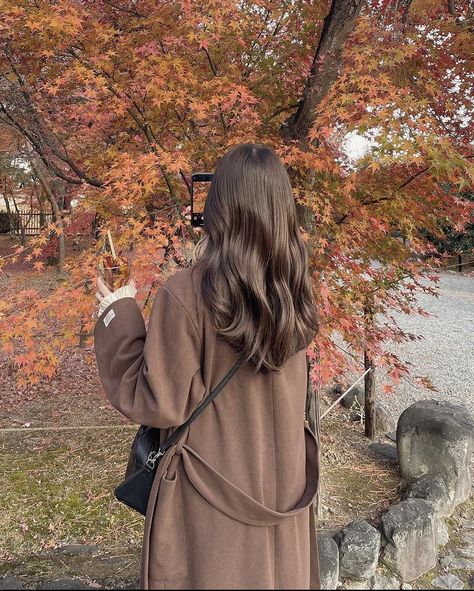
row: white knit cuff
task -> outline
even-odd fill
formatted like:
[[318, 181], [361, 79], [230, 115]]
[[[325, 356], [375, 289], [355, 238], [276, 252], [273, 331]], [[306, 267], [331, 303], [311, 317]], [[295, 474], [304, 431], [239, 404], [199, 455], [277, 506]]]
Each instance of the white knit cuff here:
[[138, 290], [131, 285], [125, 285], [120, 288], [104, 297], [100, 302], [98, 314], [99, 317], [111, 303], [125, 297], [130, 297], [134, 298], [137, 291]]

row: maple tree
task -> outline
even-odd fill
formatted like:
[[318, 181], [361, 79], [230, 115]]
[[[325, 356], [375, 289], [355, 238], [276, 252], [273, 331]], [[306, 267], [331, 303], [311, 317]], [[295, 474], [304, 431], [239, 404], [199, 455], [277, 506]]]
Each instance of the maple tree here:
[[[46, 271], [40, 259], [53, 234], [58, 240], [60, 273], [53, 291], [23, 290], [0, 302], [0, 334], [2, 350], [13, 356], [18, 369], [17, 384], [21, 389], [45, 376], [53, 379], [59, 352], [77, 344], [78, 328], [90, 334], [96, 321], [94, 288], [98, 257], [97, 245], [72, 258], [65, 250], [64, 233], [75, 220], [98, 216], [98, 245], [110, 228], [120, 249], [134, 248], [134, 275], [146, 316], [151, 308], [150, 291], [187, 260], [186, 249], [198, 238], [182, 214], [190, 199], [190, 172], [212, 170], [219, 157], [231, 146], [246, 141], [272, 145], [290, 172], [301, 225], [310, 253], [311, 270], [321, 319], [321, 330], [309, 353], [319, 357], [311, 376], [317, 385], [326, 384], [347, 368], [360, 372], [360, 361], [346, 357], [332, 338], [336, 330], [359, 356], [365, 347], [377, 365], [385, 365], [394, 383], [410, 374], [407, 366], [395, 354], [385, 351], [384, 343], [418, 338], [385, 321], [391, 312], [426, 313], [414, 303], [414, 290], [436, 293], [436, 272], [431, 257], [437, 250], [422, 232], [442, 237], [447, 224], [462, 230], [472, 219], [472, 203], [458, 198], [459, 191], [472, 187], [472, 53], [473, 15], [471, 3], [410, 0], [247, 1], [65, 0], [0, 0], [0, 125], [16, 137], [9, 150], [30, 162], [33, 182], [40, 184], [56, 216], [38, 237], [15, 249], [11, 261], [23, 256], [39, 274]], [[343, 149], [345, 139], [352, 131], [372, 141], [366, 155], [353, 162]], [[363, 312], [368, 300], [374, 308], [374, 323], [367, 324]], [[61, 207], [60, 193], [67, 196], [70, 207]]]
[[[444, 237], [442, 238], [432, 236], [428, 233], [425, 232], [426, 237], [430, 240], [434, 242], [439, 252], [452, 255], [457, 253], [459, 261], [459, 266], [461, 266], [462, 256], [465, 253], [469, 254], [474, 252], [474, 219], [461, 232], [456, 231], [452, 226], [448, 225], [444, 228]], [[474, 201], [474, 192], [464, 191], [458, 197], [472, 201]]]

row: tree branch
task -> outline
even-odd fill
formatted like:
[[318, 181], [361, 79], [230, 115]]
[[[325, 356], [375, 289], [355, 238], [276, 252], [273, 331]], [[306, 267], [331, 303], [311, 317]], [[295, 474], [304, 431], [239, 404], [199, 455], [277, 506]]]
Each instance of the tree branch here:
[[[67, 154], [62, 152], [57, 147], [54, 135], [44, 124], [38, 115], [31, 99], [30, 93], [23, 78], [17, 68], [11, 55], [7, 50], [4, 54], [17, 81], [17, 89], [23, 100], [23, 107], [30, 117], [30, 126], [32, 129], [27, 130], [25, 125], [22, 125], [18, 117], [14, 117], [7, 109], [5, 105], [0, 104], [0, 108], [9, 120], [22, 134], [26, 136], [31, 144], [41, 157], [46, 166], [51, 170], [59, 177], [74, 184], [80, 184], [84, 181], [93, 186], [100, 187], [104, 184], [97, 179], [90, 177], [82, 170], [77, 165]], [[45, 144], [54, 156], [67, 165], [76, 174], [78, 178], [73, 178], [61, 171], [47, 155], [41, 143]], [[12, 82], [8, 80], [9, 84], [13, 86]], [[6, 80], [5, 75], [1, 76]]]
[[267, 123], [272, 119], [280, 114], [280, 113], [288, 111], [294, 109], [298, 107], [299, 103], [294, 103], [285, 107], [282, 107], [278, 109], [271, 115], [267, 117], [262, 120], [262, 123], [266, 124]]
[[314, 122], [314, 113], [317, 107], [328, 93], [338, 75], [342, 51], [344, 44], [354, 27], [365, 0], [333, 0], [328, 15], [325, 17], [320, 37], [310, 71], [297, 112], [292, 114], [281, 126], [281, 136], [288, 141], [298, 140], [303, 146], [307, 146], [307, 135]]
[[[430, 166], [428, 166], [413, 175], [397, 187], [396, 191], [403, 189], [421, 175], [429, 170]], [[359, 205], [370, 205], [385, 201], [393, 200], [396, 197], [390, 196], [386, 196], [384, 197], [379, 197], [379, 198], [367, 201], [362, 201]], [[338, 225], [344, 222], [351, 212], [349, 211], [340, 218], [336, 223]], [[470, 156], [465, 156], [466, 159], [470, 159], [474, 158], [474, 154]]]
[[105, 4], [107, 4], [113, 8], [114, 8], [119, 11], [124, 12], [143, 19], [147, 18], [146, 16], [142, 14], [137, 12], [136, 10], [132, 10], [115, 4], [109, 0], [103, 0]]

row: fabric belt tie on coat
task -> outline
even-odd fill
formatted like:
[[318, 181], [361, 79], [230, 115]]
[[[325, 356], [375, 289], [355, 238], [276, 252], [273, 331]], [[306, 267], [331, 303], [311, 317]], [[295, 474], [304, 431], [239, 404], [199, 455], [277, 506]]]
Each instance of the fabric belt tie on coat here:
[[293, 517], [307, 508], [312, 502], [317, 491], [319, 476], [319, 448], [313, 433], [305, 426], [306, 456], [306, 486], [303, 494], [297, 504], [287, 511], [281, 512], [265, 506], [244, 492], [224, 477], [205, 461], [200, 455], [187, 445], [182, 445], [181, 452], [184, 467], [187, 477], [199, 493], [212, 505], [223, 513], [236, 520], [246, 524], [257, 526], [269, 526], [276, 525], [288, 518]]

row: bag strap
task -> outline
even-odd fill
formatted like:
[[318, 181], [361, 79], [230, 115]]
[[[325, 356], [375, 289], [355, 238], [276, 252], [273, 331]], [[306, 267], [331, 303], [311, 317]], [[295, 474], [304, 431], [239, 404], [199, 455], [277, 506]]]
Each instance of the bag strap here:
[[173, 432], [160, 446], [158, 452], [161, 452], [160, 456], [165, 453], [181, 436], [185, 430], [217, 396], [242, 364], [244, 359], [244, 355], [242, 355], [231, 369], [227, 373], [221, 381], [199, 405], [186, 421]]

